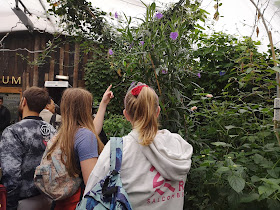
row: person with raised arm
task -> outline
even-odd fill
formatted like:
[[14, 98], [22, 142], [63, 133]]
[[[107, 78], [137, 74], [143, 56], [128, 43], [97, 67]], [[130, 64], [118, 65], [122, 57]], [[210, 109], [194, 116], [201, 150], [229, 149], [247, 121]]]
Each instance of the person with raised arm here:
[[[133, 129], [128, 135], [123, 137], [123, 146], [122, 163], [120, 171], [123, 187], [128, 195], [129, 200], [134, 210], [144, 210], [149, 209], [160, 210], [183, 209], [185, 189], [184, 188], [188, 171], [190, 170], [193, 150], [192, 146], [178, 134], [172, 133], [166, 129], [158, 130], [158, 118], [160, 113], [159, 100], [155, 91], [147, 85], [142, 83], [134, 83], [128, 90], [124, 100], [124, 109], [123, 113], [125, 117], [131, 124]], [[103, 179], [110, 170], [110, 140], [104, 148], [88, 179], [85, 190], [84, 197], [89, 193], [96, 183]]]

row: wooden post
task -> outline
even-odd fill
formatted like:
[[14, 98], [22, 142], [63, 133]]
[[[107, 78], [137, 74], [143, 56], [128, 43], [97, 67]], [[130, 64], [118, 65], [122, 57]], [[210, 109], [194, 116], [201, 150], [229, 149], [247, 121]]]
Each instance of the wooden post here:
[[84, 78], [85, 70], [87, 64], [88, 58], [88, 54], [85, 54], [84, 52], [83, 57], [83, 61], [82, 74], [82, 80]]
[[[35, 52], [34, 55], [34, 62], [35, 62], [33, 70], [33, 84], [31, 85], [35, 86], [38, 86], [38, 66], [39, 52]], [[40, 39], [39, 34], [35, 34], [35, 38], [34, 51], [38, 51], [40, 46]]]
[[48, 77], [50, 81], [53, 81], [54, 79], [54, 69], [55, 65], [54, 52], [51, 52], [50, 64], [49, 77]]
[[14, 75], [18, 75], [18, 57], [16, 52], [15, 54], [14, 67]]
[[64, 57], [65, 55], [64, 60], [64, 68], [63, 75], [64, 75], [68, 76], [69, 74], [69, 44], [70, 43], [66, 42], [65, 46], [65, 50]]
[[29, 78], [29, 72], [27, 72], [26, 75], [26, 89], [30, 87]]
[[60, 50], [59, 65], [59, 75], [63, 75], [63, 69], [64, 55], [64, 46], [62, 46], [61, 48], [60, 46]]
[[[29, 88], [30, 80], [29, 82], [30, 77], [29, 79], [29, 73], [30, 73], [32, 68], [31, 63], [33, 60], [33, 56], [29, 51], [28, 54], [28, 58], [26, 70], [25, 75], [25, 86], [23, 88], [25, 89]], [[32, 47], [28, 48], [31, 49], [31, 48]]]
[[47, 73], [45, 73], [44, 81], [48, 81], [49, 78], [49, 74]]
[[26, 71], [24, 71], [22, 75], [22, 91], [25, 91], [26, 89]]
[[75, 43], [75, 48], [74, 63], [73, 81], [73, 85], [74, 89], [76, 87], [78, 87], [78, 74], [79, 64], [80, 52], [80, 48], [79, 43]]

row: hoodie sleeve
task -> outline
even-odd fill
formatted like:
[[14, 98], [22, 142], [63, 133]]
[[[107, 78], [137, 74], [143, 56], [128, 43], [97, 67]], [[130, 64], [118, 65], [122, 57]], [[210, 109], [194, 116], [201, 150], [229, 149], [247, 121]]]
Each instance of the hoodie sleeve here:
[[97, 183], [105, 177], [108, 173], [110, 169], [110, 140], [105, 146], [102, 152], [98, 158], [98, 160], [90, 175], [88, 179], [87, 184], [85, 188], [84, 195], [88, 193], [95, 185]]
[[10, 129], [8, 128], [4, 130], [0, 144], [0, 154], [2, 171], [3, 175], [2, 177], [2, 181], [7, 190], [7, 209], [15, 209], [17, 208], [20, 190], [21, 184], [21, 170], [23, 151], [23, 146], [19, 136]]

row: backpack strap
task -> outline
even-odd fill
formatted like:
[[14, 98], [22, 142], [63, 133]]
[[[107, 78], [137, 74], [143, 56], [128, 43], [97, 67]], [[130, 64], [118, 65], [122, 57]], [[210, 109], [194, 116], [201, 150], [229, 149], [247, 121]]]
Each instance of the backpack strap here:
[[51, 118], [50, 120], [50, 124], [55, 128], [56, 128], [56, 114], [54, 113]]
[[119, 172], [121, 168], [122, 160], [123, 143], [123, 139], [120, 137], [111, 137], [110, 140], [110, 172], [113, 172], [115, 170], [117, 172]]

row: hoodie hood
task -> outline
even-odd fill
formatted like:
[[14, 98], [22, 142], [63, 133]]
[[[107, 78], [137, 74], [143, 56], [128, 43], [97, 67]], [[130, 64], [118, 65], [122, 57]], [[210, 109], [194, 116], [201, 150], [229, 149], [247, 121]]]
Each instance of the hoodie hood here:
[[[191, 158], [193, 151], [193, 147], [178, 134], [172, 133], [165, 129], [163, 130], [159, 130], [154, 140], [150, 145], [146, 146], [141, 145], [141, 149], [143, 153], [148, 160], [165, 179], [177, 181], [185, 179], [186, 175], [191, 167]], [[134, 139], [138, 139], [138, 133], [135, 129], [130, 134]]]

